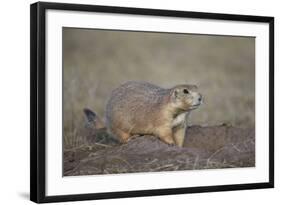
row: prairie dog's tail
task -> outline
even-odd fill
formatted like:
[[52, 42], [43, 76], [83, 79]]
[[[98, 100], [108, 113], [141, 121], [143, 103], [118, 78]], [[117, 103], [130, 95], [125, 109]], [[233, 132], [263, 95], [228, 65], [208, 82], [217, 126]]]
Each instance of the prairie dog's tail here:
[[117, 140], [114, 136], [109, 133], [106, 127], [104, 122], [99, 118], [95, 112], [87, 108], [86, 108], [83, 110], [86, 117], [86, 123], [85, 127], [86, 127], [88, 131], [89, 129], [91, 134], [87, 136], [88, 141], [91, 142], [110, 145], [115, 145], [119, 144], [119, 140]]
[[104, 122], [98, 117], [96, 113], [91, 110], [87, 108], [83, 108], [85, 109], [83, 110], [85, 115], [86, 115], [86, 127], [92, 128], [97, 130], [100, 129], [106, 128]]

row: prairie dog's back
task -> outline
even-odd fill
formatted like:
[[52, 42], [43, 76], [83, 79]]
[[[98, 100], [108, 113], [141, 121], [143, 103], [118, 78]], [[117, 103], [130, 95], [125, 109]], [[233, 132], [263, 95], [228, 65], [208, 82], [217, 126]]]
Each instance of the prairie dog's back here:
[[115, 126], [120, 127], [121, 123], [123, 125], [121, 127], [130, 127], [131, 130], [136, 129], [135, 124], [140, 128], [146, 124], [151, 124], [151, 122], [147, 122], [147, 119], [154, 118], [154, 116], [162, 102], [165, 95], [169, 91], [155, 85], [145, 82], [130, 81], [121, 85], [117, 88], [113, 90], [107, 104], [106, 109], [106, 124], [109, 129]]

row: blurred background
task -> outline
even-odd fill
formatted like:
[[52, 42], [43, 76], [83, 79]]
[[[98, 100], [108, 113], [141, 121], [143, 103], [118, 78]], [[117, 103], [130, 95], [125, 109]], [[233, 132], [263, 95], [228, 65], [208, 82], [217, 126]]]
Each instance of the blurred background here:
[[63, 64], [64, 80], [64, 132], [66, 136], [70, 133], [75, 133], [79, 127], [84, 125], [83, 108], [87, 107], [95, 111], [100, 117], [104, 117], [106, 101], [112, 90], [122, 83], [129, 80], [140, 80], [150, 82], [165, 88], [184, 83], [198, 85], [200, 91], [204, 97], [204, 104], [192, 113], [190, 119], [190, 124], [207, 125], [215, 125], [224, 123], [239, 127], [253, 127], [255, 123], [255, 37], [242, 37], [162, 33], [97, 30], [70, 28], [63, 28]]

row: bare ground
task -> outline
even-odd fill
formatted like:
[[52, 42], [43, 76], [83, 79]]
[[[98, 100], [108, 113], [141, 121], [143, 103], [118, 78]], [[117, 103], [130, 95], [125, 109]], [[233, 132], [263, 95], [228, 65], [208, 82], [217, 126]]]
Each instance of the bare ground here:
[[207, 169], [245, 167], [251, 167], [255, 166], [255, 133], [254, 128], [238, 128], [222, 124], [224, 125], [206, 127], [198, 126], [192, 126], [188, 128], [187, 135], [184, 145], [184, 147], [170, 146], [164, 143], [157, 138], [152, 136], [137, 136], [133, 138], [126, 144], [121, 144], [103, 130], [98, 131], [87, 130], [82, 134], [79, 145], [64, 149], [64, 176], [87, 175], [147, 172], [171, 171], [182, 170]]

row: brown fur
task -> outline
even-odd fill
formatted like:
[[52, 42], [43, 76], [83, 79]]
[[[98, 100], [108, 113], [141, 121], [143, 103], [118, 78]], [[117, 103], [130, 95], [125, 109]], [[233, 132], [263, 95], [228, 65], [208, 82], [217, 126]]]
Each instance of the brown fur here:
[[168, 144], [177, 144], [178, 146], [182, 146], [184, 137], [186, 120], [183, 116], [179, 117], [181, 114], [188, 113], [199, 106], [202, 101], [201, 95], [196, 91], [197, 87], [193, 85], [179, 85], [172, 88], [166, 89], [157, 86], [146, 82], [141, 82], [129, 81], [116, 88], [111, 94], [106, 106], [106, 125], [110, 132], [119, 138], [121, 142], [125, 143], [134, 135], [141, 135], [148, 134], [157, 136], [163, 141]]

